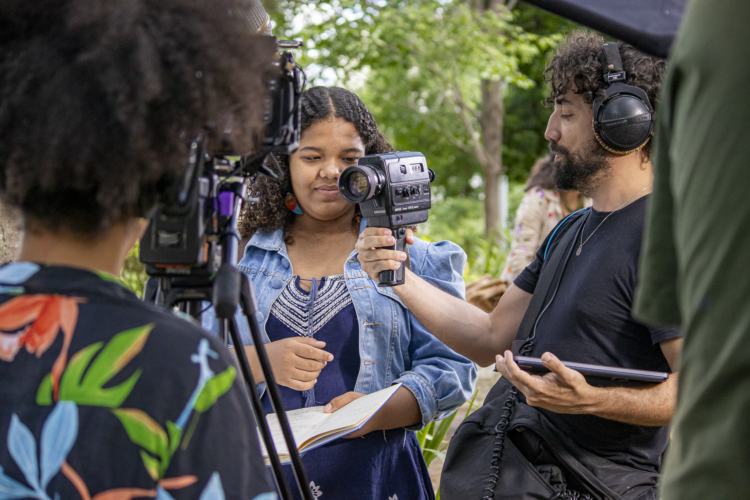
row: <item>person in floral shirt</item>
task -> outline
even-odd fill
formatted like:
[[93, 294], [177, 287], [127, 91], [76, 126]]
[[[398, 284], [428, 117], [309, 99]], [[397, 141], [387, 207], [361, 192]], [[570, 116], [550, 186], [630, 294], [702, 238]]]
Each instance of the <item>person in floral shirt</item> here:
[[23, 0], [0, 3], [0, 202], [21, 210], [24, 233], [18, 262], [0, 267], [0, 499], [78, 500], [183, 499], [217, 500], [238, 499], [270, 500], [276, 498], [268, 480], [245, 387], [227, 349], [195, 324], [141, 301], [118, 281], [126, 254], [146, 227], [144, 219], [157, 204], [161, 189], [180, 178], [187, 167], [190, 141], [212, 124], [222, 126], [224, 145], [251, 152], [250, 139], [260, 131], [265, 73], [273, 54], [261, 51], [250, 32], [240, 2], [231, 0], [175, 0], [112, 2]]

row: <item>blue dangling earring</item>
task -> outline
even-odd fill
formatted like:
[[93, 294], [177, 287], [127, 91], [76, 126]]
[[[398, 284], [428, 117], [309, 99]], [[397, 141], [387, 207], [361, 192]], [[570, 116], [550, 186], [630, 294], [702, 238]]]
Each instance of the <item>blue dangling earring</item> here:
[[287, 209], [298, 215], [302, 215], [303, 213], [298, 204], [295, 196], [291, 192], [286, 195], [285, 200], [285, 205]]

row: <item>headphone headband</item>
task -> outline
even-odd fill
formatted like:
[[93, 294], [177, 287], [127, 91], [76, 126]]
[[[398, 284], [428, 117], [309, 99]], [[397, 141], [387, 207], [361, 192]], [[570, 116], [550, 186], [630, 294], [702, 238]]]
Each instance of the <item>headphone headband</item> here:
[[602, 67], [602, 72], [603, 80], [607, 83], [611, 83], [621, 81], [626, 81], [626, 74], [624, 70], [621, 57], [617, 43], [609, 42], [602, 45], [602, 49], [598, 57], [598, 59]]

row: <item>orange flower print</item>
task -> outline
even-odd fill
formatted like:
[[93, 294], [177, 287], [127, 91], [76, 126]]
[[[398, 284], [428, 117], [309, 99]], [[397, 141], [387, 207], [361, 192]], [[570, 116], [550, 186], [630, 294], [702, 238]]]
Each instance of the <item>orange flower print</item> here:
[[46, 295], [41, 294], [18, 296], [0, 305], [0, 360], [12, 362], [20, 348], [25, 346], [27, 351], [39, 357], [46, 351], [55, 340], [61, 329], [64, 336], [63, 347], [52, 368], [53, 395], [57, 401], [59, 379], [66, 364], [68, 351], [78, 316], [78, 304], [83, 299], [56, 295]]

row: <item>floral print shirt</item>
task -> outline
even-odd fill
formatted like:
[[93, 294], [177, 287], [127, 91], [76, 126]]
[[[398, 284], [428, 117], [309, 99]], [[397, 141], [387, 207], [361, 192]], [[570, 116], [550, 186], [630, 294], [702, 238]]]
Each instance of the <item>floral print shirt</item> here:
[[17, 263], [0, 266], [0, 499], [81, 500], [127, 500], [140, 498], [217, 500], [230, 499], [274, 500], [261, 457], [254, 422], [244, 387], [228, 351], [197, 326], [142, 301], [111, 277], [73, 268]]
[[[562, 219], [564, 213], [561, 199], [558, 191], [534, 187], [527, 191], [516, 213], [515, 226], [513, 230], [510, 251], [500, 280], [509, 284], [533, 261], [540, 246], [546, 237]], [[583, 207], [591, 206], [590, 198], [583, 197]]]

